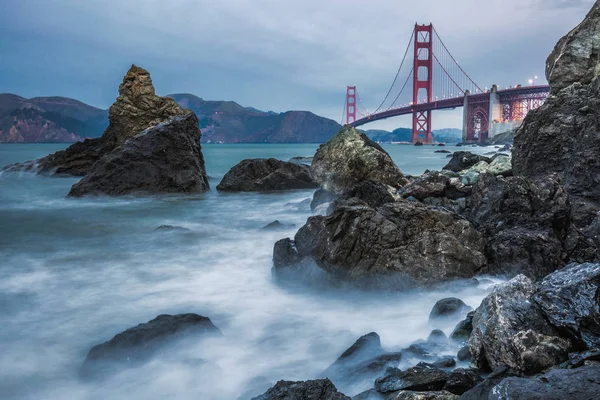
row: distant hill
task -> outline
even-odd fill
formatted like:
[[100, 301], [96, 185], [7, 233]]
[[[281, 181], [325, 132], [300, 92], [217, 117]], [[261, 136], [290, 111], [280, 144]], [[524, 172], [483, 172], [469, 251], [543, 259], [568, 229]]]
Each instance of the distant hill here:
[[307, 111], [290, 111], [282, 113], [266, 112], [250, 107], [244, 107], [232, 101], [212, 101], [203, 99], [191, 94], [170, 94], [182, 107], [188, 108], [195, 112], [199, 119], [202, 132], [202, 141], [212, 143], [257, 143], [261, 142], [276, 143], [324, 143], [340, 129], [341, 125], [334, 121], [314, 114]]
[[72, 99], [61, 97], [39, 97], [28, 99], [12, 94], [0, 94], [0, 143], [32, 143], [55, 142], [74, 142], [86, 137], [96, 137], [102, 134], [108, 123], [108, 115], [107, 110], [103, 110]]
[[[368, 137], [375, 141], [384, 143], [395, 142], [410, 142], [412, 138], [412, 129], [408, 128], [398, 128], [391, 132], [384, 130], [369, 130], [363, 131]], [[433, 130], [432, 135], [435, 142], [456, 143], [462, 141], [462, 130], [453, 128], [445, 128], [447, 129]]]

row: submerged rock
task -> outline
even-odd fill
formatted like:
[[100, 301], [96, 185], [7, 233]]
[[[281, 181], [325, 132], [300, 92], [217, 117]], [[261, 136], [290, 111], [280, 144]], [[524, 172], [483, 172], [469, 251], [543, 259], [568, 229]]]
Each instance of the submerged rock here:
[[346, 125], [326, 143], [320, 146], [313, 159], [311, 169], [313, 176], [320, 186], [326, 190], [340, 195], [345, 191], [366, 180], [377, 181], [398, 189], [408, 182], [399, 169], [394, 163], [388, 153], [379, 145], [350, 125]]
[[98, 160], [141, 132], [147, 129], [174, 117], [182, 116], [191, 112], [180, 107], [172, 98], [156, 96], [149, 72], [133, 64], [119, 87], [119, 95], [109, 110], [109, 126], [100, 138], [90, 139], [76, 143], [65, 150], [60, 151], [35, 161], [9, 166], [5, 169], [13, 171], [25, 168], [34, 169], [40, 173], [55, 173], [61, 175], [83, 176], [89, 172]]
[[302, 260], [298, 268], [315, 263], [336, 282], [347, 282], [363, 288], [382, 288], [395, 289], [432, 284], [454, 279], [472, 277], [485, 263], [482, 238], [469, 222], [450, 212], [406, 201], [385, 204], [375, 210], [364, 203], [340, 204], [330, 216], [312, 216], [297, 233], [293, 242], [289, 240], [276, 244], [274, 251], [275, 271], [290, 264], [276, 262], [278, 260]]
[[289, 225], [281, 223], [279, 220], [276, 220], [262, 227], [263, 230], [276, 230], [283, 229], [291, 227], [295, 227], [294, 226], [293, 224]]
[[341, 393], [339, 393], [333, 383], [328, 379], [295, 382], [289, 381], [280, 381], [266, 392], [259, 396], [253, 398], [252, 400], [351, 400], [351, 398]]
[[481, 306], [477, 309], [473, 318], [473, 331], [469, 341], [470, 350], [476, 365], [483, 369], [494, 369], [503, 364], [523, 374], [532, 374], [537, 373], [567, 360], [572, 345], [570, 341], [562, 337], [557, 329], [549, 324], [539, 306], [530, 300], [535, 290], [533, 283], [522, 274], [505, 283], [497, 286], [482, 302]]
[[242, 191], [270, 191], [300, 189], [308, 189], [317, 188], [318, 186], [311, 176], [310, 169], [308, 166], [279, 160], [271, 158], [269, 159], [249, 159], [243, 160], [229, 170], [217, 187], [217, 190], [233, 192]]
[[437, 319], [447, 319], [458, 318], [463, 315], [472, 310], [472, 307], [468, 306], [461, 300], [457, 298], [452, 297], [440, 300], [435, 304], [430, 313], [429, 317], [429, 321], [431, 322]]
[[200, 146], [200, 132], [196, 115], [190, 113], [181, 117], [177, 117], [149, 128], [130, 139], [94, 164], [88, 174], [72, 187], [69, 196], [76, 197], [87, 195], [106, 195], [115, 196], [131, 194], [198, 193], [210, 190]]
[[122, 332], [106, 342], [95, 346], [89, 351], [81, 370], [82, 377], [93, 377], [105, 375], [124, 367], [138, 365], [148, 360], [156, 351], [169, 342], [182, 337], [184, 335], [192, 335], [202, 337], [221, 334], [220, 332], [207, 317], [200, 316], [196, 314], [180, 314], [176, 315], [160, 315], [147, 323], [143, 323]]

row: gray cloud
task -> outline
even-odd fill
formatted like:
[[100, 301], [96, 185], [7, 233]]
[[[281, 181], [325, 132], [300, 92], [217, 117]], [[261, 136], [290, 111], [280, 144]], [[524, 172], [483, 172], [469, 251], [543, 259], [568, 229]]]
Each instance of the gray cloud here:
[[[354, 0], [305, 0], [298, 2], [275, 0], [230, 0], [217, 2], [204, 0], [102, 0], [9, 0], [0, 4], [0, 53], [4, 61], [0, 66], [0, 90], [28, 96], [53, 94], [73, 97], [105, 108], [114, 100], [118, 83], [129, 64], [135, 62], [149, 69], [159, 93], [190, 92], [209, 99], [232, 99], [242, 104], [270, 110], [305, 109], [339, 120], [341, 115], [345, 85], [356, 84], [367, 109], [374, 109], [386, 93], [398, 66], [415, 22], [426, 23], [432, 22], [458, 61], [482, 87], [497, 83], [502, 86], [525, 82], [533, 75], [543, 76], [545, 58], [556, 41], [579, 22], [591, 6], [592, 0], [570, 1], [507, 0], [500, 2], [428, 0], [418, 2], [393, 0], [362, 1]], [[435, 127], [459, 126], [460, 114], [446, 112], [435, 115]], [[372, 127], [393, 127], [408, 124], [400, 118], [378, 123]]]

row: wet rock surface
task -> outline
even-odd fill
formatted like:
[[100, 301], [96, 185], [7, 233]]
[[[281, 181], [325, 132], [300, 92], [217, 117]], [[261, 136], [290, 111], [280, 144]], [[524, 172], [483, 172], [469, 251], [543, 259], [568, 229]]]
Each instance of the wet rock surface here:
[[249, 191], [269, 191], [318, 188], [318, 186], [311, 176], [310, 170], [309, 166], [294, 163], [281, 161], [273, 158], [268, 159], [249, 159], [243, 160], [230, 169], [217, 186], [217, 190], [230, 192]]
[[131, 138], [94, 164], [88, 174], [72, 187], [69, 196], [74, 197], [89, 195], [104, 195], [117, 196], [131, 194], [194, 193], [210, 190], [200, 146], [200, 132], [196, 115], [191, 113], [181, 117], [177, 117], [152, 127]]
[[259, 396], [253, 398], [252, 400], [351, 400], [351, 398], [339, 392], [334, 385], [329, 379], [320, 379], [322, 380], [302, 381], [298, 382], [286, 381], [280, 381], [266, 392]]
[[519, 275], [506, 283], [499, 285], [482, 302], [481, 306], [477, 309], [473, 318], [473, 332], [469, 340], [470, 350], [475, 364], [482, 369], [494, 369], [503, 364], [521, 373], [530, 375], [544, 370], [567, 360], [569, 351], [573, 348], [571, 341], [562, 337], [556, 328], [550, 325], [538, 306], [530, 300], [535, 291], [534, 283], [523, 275]]
[[319, 147], [313, 159], [311, 167], [312, 175], [322, 188], [333, 193], [340, 194], [361, 182], [369, 180], [376, 181], [398, 189], [408, 182], [399, 169], [381, 146], [371, 140], [365, 135], [347, 124], [330, 140]]
[[[420, 286], [453, 279], [472, 277], [485, 263], [482, 238], [469, 222], [450, 212], [406, 201], [399, 201], [374, 209], [364, 203], [340, 204], [330, 216], [317, 216], [309, 218], [306, 225], [297, 232], [294, 241], [286, 241], [287, 247], [280, 244], [275, 246], [274, 260], [294, 258], [315, 263], [337, 282], [348, 282], [364, 288], [404, 288], [412, 286]], [[286, 265], [275, 263], [275, 270]]]
[[375, 389], [381, 393], [388, 393], [400, 390], [425, 391], [439, 391], [443, 388], [448, 379], [448, 374], [441, 369], [425, 365], [419, 365], [412, 368], [402, 371], [396, 368], [388, 368], [384, 377], [378, 378], [375, 382]]
[[457, 298], [452, 297], [439, 300], [434, 306], [431, 311], [429, 317], [430, 322], [437, 319], [442, 319], [457, 318], [463, 315], [472, 310], [473, 308], [465, 304], [462, 300]]
[[487, 157], [471, 153], [467, 151], [459, 151], [453, 153], [452, 157], [446, 166], [443, 167], [443, 170], [447, 170], [457, 172], [459, 172], [467, 169], [482, 161], [489, 163], [491, 160]]
[[111, 340], [93, 347], [88, 353], [81, 370], [81, 375], [86, 378], [103, 376], [127, 366], [136, 366], [148, 360], [158, 350], [167, 343], [178, 339], [185, 335], [189, 335], [200, 338], [215, 335], [220, 335], [219, 329], [213, 325], [209, 318], [189, 313], [191, 314], [165, 315], [160, 315], [149, 322], [140, 324], [116, 335]]

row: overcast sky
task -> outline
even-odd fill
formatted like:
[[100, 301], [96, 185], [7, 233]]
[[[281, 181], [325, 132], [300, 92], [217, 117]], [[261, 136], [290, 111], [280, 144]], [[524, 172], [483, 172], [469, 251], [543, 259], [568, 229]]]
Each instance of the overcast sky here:
[[[0, 5], [0, 92], [14, 93], [26, 97], [56, 95], [71, 97], [107, 109], [117, 96], [118, 85], [129, 66], [135, 63], [149, 70], [158, 94], [188, 92], [210, 100], [233, 100], [243, 105], [272, 111], [307, 110], [340, 121], [342, 114], [346, 84], [355, 84], [366, 108], [373, 110], [384, 97], [399, 65], [415, 23], [432, 23], [456, 59], [480, 86], [525, 84], [537, 74], [543, 83], [545, 59], [558, 39], [579, 23], [593, 4], [591, 0], [212, 0], [1, 0]], [[434, 128], [460, 127], [461, 113], [448, 111], [434, 113]], [[390, 129], [411, 124], [406, 116], [364, 126]]]

